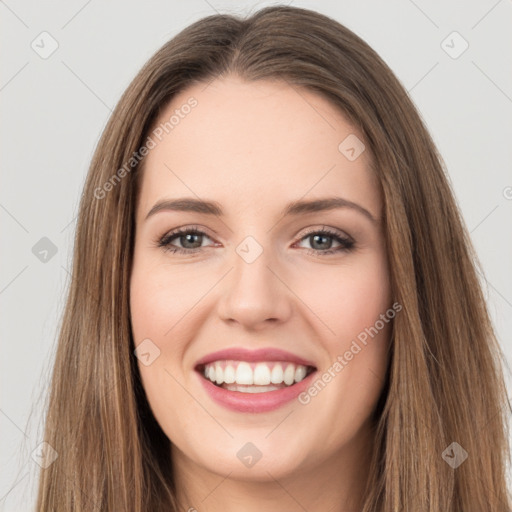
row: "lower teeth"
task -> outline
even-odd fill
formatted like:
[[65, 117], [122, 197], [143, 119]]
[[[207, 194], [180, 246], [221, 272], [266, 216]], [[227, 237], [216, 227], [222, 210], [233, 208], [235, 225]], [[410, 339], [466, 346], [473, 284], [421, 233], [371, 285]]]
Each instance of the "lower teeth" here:
[[262, 393], [281, 389], [284, 387], [290, 387], [285, 384], [277, 385], [239, 385], [235, 383], [229, 384], [224, 383], [219, 386], [230, 391], [234, 391], [246, 393]]

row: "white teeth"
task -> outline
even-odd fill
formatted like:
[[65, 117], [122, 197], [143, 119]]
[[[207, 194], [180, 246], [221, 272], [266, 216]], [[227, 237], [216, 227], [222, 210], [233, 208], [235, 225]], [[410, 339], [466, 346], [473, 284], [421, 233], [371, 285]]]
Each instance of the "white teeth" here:
[[271, 382], [274, 384], [279, 384], [283, 382], [284, 381], [283, 374], [283, 370], [281, 364], [276, 364], [273, 368], [271, 374]]
[[286, 385], [290, 385], [294, 383], [295, 370], [295, 366], [293, 364], [289, 364], [286, 368], [286, 369], [284, 373], [284, 381]]
[[223, 371], [222, 366], [218, 363], [217, 362], [215, 366], [216, 378], [216, 383], [220, 385], [221, 384], [224, 382]]
[[258, 363], [254, 370], [254, 384], [259, 385], [267, 385], [271, 383], [271, 376], [269, 366], [263, 363]]
[[240, 362], [237, 367], [236, 372], [236, 383], [239, 384], [251, 385], [254, 383], [253, 378], [253, 372], [250, 365], [245, 362]]
[[226, 389], [230, 391], [235, 391], [247, 393], [262, 393], [275, 390], [282, 389], [278, 387], [270, 385], [271, 386], [239, 386], [236, 384], [222, 386]]
[[[274, 362], [272, 363], [260, 362], [251, 364], [244, 361], [216, 361], [205, 365], [204, 370], [204, 376], [212, 382], [218, 385], [224, 384], [223, 388], [252, 393], [268, 391], [276, 389], [280, 389], [283, 385], [290, 386], [296, 382], [302, 381], [306, 377], [307, 371], [306, 366], [289, 363]], [[247, 388], [243, 386], [253, 386], [252, 388]], [[280, 387], [272, 386], [273, 385], [281, 385]], [[241, 386], [241, 389], [234, 389]]]
[[302, 366], [297, 366], [295, 370], [295, 373], [294, 378], [295, 382], [299, 382], [303, 380], [305, 378], [307, 371], [306, 367]]
[[227, 365], [224, 370], [224, 381], [226, 384], [230, 384], [235, 383], [236, 377], [235, 371], [232, 365]]

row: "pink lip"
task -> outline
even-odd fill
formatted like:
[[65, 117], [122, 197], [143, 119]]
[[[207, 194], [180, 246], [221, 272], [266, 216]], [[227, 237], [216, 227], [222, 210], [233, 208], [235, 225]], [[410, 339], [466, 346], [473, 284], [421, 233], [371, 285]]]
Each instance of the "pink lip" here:
[[250, 350], [242, 348], [228, 348], [207, 355], [196, 362], [196, 367], [218, 360], [232, 360], [252, 362], [253, 361], [284, 361], [302, 365], [315, 367], [314, 363], [299, 357], [289, 352], [280, 349], [268, 348], [254, 350]]
[[310, 374], [303, 380], [288, 387], [277, 390], [253, 394], [227, 390], [214, 384], [203, 376], [198, 372], [196, 372], [202, 384], [209, 395], [214, 401], [223, 406], [234, 411], [239, 412], [260, 413], [274, 410], [293, 400], [311, 384], [313, 377], [317, 372], [315, 371]]
[[209, 354], [198, 360], [195, 366], [196, 372], [206, 391], [215, 402], [237, 412], [250, 412], [257, 413], [270, 411], [280, 407], [294, 399], [309, 386], [312, 378], [316, 371], [312, 372], [300, 382], [281, 389], [262, 393], [245, 393], [227, 390], [214, 384], [202, 375], [202, 366], [209, 363], [220, 360], [230, 360], [251, 362], [262, 361], [283, 361], [316, 368], [313, 362], [299, 357], [292, 353], [280, 349], [268, 348], [253, 350], [241, 348], [229, 348]]

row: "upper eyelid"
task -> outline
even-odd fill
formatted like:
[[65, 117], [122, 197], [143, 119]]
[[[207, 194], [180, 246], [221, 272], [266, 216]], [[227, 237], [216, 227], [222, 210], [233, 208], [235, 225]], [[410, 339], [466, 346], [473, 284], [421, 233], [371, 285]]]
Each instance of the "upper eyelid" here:
[[191, 232], [199, 232], [199, 234], [208, 236], [209, 238], [213, 238], [218, 236], [216, 234], [212, 235], [210, 234], [210, 230], [201, 226], [193, 225], [191, 226], [186, 226], [167, 231], [161, 238], [167, 238]]

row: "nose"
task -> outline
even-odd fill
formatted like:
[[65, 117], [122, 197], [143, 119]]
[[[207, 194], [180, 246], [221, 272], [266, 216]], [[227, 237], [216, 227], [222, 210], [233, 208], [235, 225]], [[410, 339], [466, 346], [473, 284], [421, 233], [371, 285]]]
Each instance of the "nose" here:
[[277, 265], [270, 260], [266, 249], [254, 261], [248, 260], [236, 253], [233, 258], [233, 267], [223, 281], [221, 293], [221, 298], [218, 303], [218, 313], [221, 319], [230, 323], [237, 323], [249, 330], [260, 330], [271, 324], [283, 323], [288, 320], [292, 313], [293, 294], [287, 285], [285, 276], [281, 275]]

